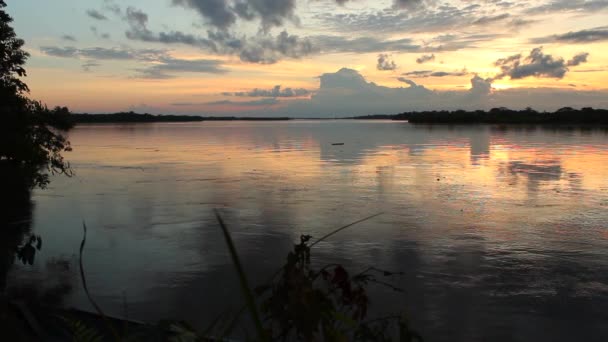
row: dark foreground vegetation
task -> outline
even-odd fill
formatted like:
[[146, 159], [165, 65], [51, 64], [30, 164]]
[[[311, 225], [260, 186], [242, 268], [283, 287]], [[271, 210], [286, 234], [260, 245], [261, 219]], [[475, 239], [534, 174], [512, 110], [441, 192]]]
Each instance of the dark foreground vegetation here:
[[164, 115], [140, 114], [132, 112], [120, 112], [122, 113], [106, 114], [73, 114], [70, 116], [71, 120], [74, 124], [83, 123], [142, 123], [165, 122], [189, 122], [212, 121], [280, 121], [289, 120], [289, 118], [284, 117], [274, 118], [252, 117], [211, 117], [180, 115]]
[[96, 312], [90, 313], [67, 309], [28, 298], [22, 301], [6, 300], [2, 319], [4, 335], [20, 341], [52, 340], [57, 341], [224, 341], [236, 337], [249, 341], [423, 341], [420, 335], [409, 327], [407, 316], [403, 313], [379, 317], [369, 317], [368, 310], [371, 300], [368, 295], [368, 287], [372, 284], [403, 292], [390, 284], [391, 279], [402, 274], [370, 267], [358, 273], [352, 273], [340, 264], [323, 264], [314, 258], [314, 248], [317, 244], [346, 229], [380, 215], [373, 215], [339, 228], [313, 242], [311, 236], [303, 235], [286, 257], [284, 264], [260, 286], [252, 287], [249, 282], [229, 230], [221, 215], [216, 211], [218, 224], [224, 236], [240, 285], [241, 292], [233, 295], [243, 297], [244, 304], [241, 308], [219, 316], [204, 329], [196, 330], [186, 322], [167, 320], [152, 324], [110, 317], [105, 314], [102, 307], [95, 302], [95, 294], [88, 291], [83, 259], [87, 238], [87, 228], [84, 224], [84, 237], [80, 246], [79, 261], [80, 279], [84, 290]]
[[452, 111], [436, 111], [408, 112], [399, 114], [392, 117], [393, 120], [407, 120], [411, 123], [438, 124], [530, 124], [553, 125], [608, 125], [608, 110], [603, 109], [583, 108], [579, 110], [568, 107], [564, 107], [554, 112], [538, 112], [530, 108], [523, 110], [512, 110], [505, 108], [495, 108], [488, 111], [476, 110], [478, 111], [466, 111], [462, 110]]

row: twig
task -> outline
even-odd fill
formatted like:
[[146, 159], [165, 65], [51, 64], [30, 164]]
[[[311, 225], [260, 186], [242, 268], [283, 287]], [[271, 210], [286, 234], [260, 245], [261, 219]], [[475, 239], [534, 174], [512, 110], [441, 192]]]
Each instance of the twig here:
[[122, 341], [119, 335], [100, 307], [95, 301], [91, 295], [88, 289], [87, 282], [84, 271], [83, 262], [83, 256], [84, 248], [86, 244], [87, 230], [87, 226], [83, 220], [83, 227], [84, 233], [83, 238], [81, 242], [79, 254], [79, 260], [80, 274], [84, 290], [90, 303], [92, 304], [96, 311], [102, 318], [117, 341]]

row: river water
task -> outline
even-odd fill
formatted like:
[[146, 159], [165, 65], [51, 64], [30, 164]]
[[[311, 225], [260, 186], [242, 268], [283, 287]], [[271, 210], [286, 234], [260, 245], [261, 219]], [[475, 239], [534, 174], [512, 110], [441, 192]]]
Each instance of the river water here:
[[280, 122], [220, 122], [117, 125], [80, 125], [69, 133], [74, 150], [66, 155], [76, 174], [71, 178], [55, 176], [49, 188], [33, 193], [32, 230], [43, 237], [44, 245], [33, 267], [17, 267], [10, 273], [14, 281], [42, 280], [51, 287], [55, 271], [62, 266], [72, 287], [65, 299], [66, 305], [91, 311], [77, 275], [77, 257], [84, 220], [89, 230], [84, 262], [91, 293], [109, 314], [153, 322], [162, 319], [185, 319], [200, 328], [225, 311], [239, 307], [242, 301], [229, 254], [212, 210], [218, 207], [230, 229], [252, 283], [260, 283], [276, 271], [301, 233], [319, 237], [343, 225], [377, 213], [383, 214], [340, 233], [314, 247], [313, 258], [319, 263], [340, 262], [353, 272], [372, 266], [405, 273], [385, 280], [406, 290], [401, 294], [380, 286], [371, 286], [371, 315], [407, 312], [413, 327], [430, 341], [608, 341], [608, 132], [604, 130], [502, 126], [418, 126], [403, 122], [379, 121], [302, 121]]

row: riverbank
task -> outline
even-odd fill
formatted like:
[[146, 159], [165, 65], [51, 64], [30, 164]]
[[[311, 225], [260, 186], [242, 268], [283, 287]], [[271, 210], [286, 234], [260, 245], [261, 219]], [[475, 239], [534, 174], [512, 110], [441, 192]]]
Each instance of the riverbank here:
[[488, 111], [476, 110], [478, 111], [466, 111], [462, 110], [452, 111], [434, 111], [412, 112], [402, 113], [394, 116], [392, 120], [405, 120], [415, 124], [517, 124], [540, 125], [608, 125], [608, 110], [601, 109], [585, 108], [579, 110], [568, 107], [564, 107], [554, 112], [538, 112], [531, 109], [527, 109], [518, 111], [505, 108], [495, 108]]
[[71, 114], [72, 122], [76, 124], [89, 123], [143, 123], [166, 122], [190, 122], [213, 121], [282, 121], [291, 120], [290, 118], [284, 117], [271, 118], [267, 117], [211, 117], [180, 115], [163, 115], [141, 114], [130, 112], [125, 113], [103, 114]]

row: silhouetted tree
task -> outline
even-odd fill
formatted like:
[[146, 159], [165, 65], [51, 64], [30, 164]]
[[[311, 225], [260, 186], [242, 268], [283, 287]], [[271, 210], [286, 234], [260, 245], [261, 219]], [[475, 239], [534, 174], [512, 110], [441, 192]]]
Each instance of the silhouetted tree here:
[[24, 41], [18, 38], [10, 25], [12, 18], [3, 10], [6, 6], [5, 0], [0, 0], [0, 156], [0, 181], [3, 191], [25, 189], [31, 189], [35, 187], [45, 187], [49, 181], [48, 173], [56, 173], [71, 174], [69, 165], [62, 157], [61, 152], [69, 150], [70, 146], [62, 132], [70, 128], [69, 109], [60, 107], [50, 110], [40, 102], [31, 100], [25, 96], [29, 91], [28, 87], [20, 78], [26, 76], [25, 64], [29, 54], [22, 49]]
[[[14, 30], [10, 25], [12, 19], [5, 11], [6, 4], [4, 0], [0, 0], [0, 200], [0, 317], [3, 312], [3, 296], [6, 284], [6, 274], [17, 257], [24, 263], [33, 264], [35, 251], [41, 248], [41, 241], [39, 237], [30, 235], [30, 227], [32, 207], [30, 192], [35, 187], [45, 187], [49, 181], [49, 173], [60, 173], [71, 175], [69, 164], [63, 160], [61, 153], [71, 148], [63, 133], [71, 127], [70, 113], [66, 107], [60, 107], [50, 110], [40, 102], [31, 100], [26, 95], [30, 91], [21, 78], [26, 76], [25, 64], [29, 54], [22, 49], [24, 41], [18, 38]], [[0, 319], [0, 324], [7, 321]]]

